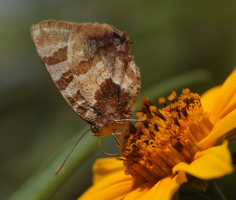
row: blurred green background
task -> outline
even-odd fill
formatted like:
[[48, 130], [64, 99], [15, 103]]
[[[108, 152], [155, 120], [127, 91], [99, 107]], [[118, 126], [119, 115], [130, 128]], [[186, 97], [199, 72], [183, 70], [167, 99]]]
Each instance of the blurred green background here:
[[[66, 141], [75, 136], [87, 124], [77, 116], [64, 100], [54, 84], [36, 52], [35, 47], [30, 36], [30, 26], [46, 19], [52, 19], [79, 22], [95, 22], [111, 24], [121, 30], [128, 32], [132, 41], [137, 41], [132, 47], [132, 53], [142, 73], [143, 84], [142, 91], [150, 87], [174, 76], [197, 69], [206, 69], [212, 74], [212, 78], [204, 82], [190, 86], [192, 91], [201, 93], [213, 86], [222, 83], [236, 65], [236, 1], [232, 0], [222, 1], [209, 1], [167, 0], [145, 1], [123, 0], [117, 1], [103, 0], [99, 1], [91, 0], [64, 0], [60, 1], [52, 0], [31, 1], [27, 0], [0, 0], [0, 118], [0, 199], [6, 199], [24, 184], [23, 183], [40, 170], [53, 156], [59, 156], [55, 153], [60, 148], [72, 148], [73, 144], [68, 147]], [[70, 200], [75, 199], [92, 184], [91, 166], [96, 158], [106, 156], [99, 147], [97, 141], [97, 150], [64, 184], [50, 199], [55, 200], [65, 199]], [[235, 174], [221, 179], [219, 185], [229, 199], [235, 199], [236, 192], [235, 187]], [[118, 152], [112, 147], [116, 143], [110, 138], [102, 144], [107, 152]], [[86, 137], [91, 137], [89, 132]]]

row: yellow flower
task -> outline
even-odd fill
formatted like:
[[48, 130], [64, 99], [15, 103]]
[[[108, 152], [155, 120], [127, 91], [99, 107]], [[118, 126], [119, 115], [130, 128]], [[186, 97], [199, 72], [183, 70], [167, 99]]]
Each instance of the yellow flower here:
[[224, 83], [224, 84], [208, 91], [201, 97], [197, 94], [192, 93], [187, 89], [183, 90], [183, 93], [179, 98], [174, 91], [168, 98], [172, 103], [168, 105], [166, 98], [160, 98], [160, 104], [164, 107], [160, 110], [155, 106], [146, 98], [142, 102], [142, 112], [138, 112], [138, 117], [144, 122], [138, 122], [134, 127], [131, 123], [122, 134], [120, 140], [120, 144], [122, 159], [110, 158], [101, 159], [97, 160], [94, 166], [94, 185], [78, 199], [81, 200], [93, 199], [110, 200], [136, 200], [157, 199], [168, 200], [172, 198], [175, 193], [183, 183], [188, 181], [187, 174], [203, 180], [209, 180], [218, 178], [230, 173], [234, 170], [228, 145], [228, 140], [235, 137], [236, 129], [236, 70], [231, 74]]

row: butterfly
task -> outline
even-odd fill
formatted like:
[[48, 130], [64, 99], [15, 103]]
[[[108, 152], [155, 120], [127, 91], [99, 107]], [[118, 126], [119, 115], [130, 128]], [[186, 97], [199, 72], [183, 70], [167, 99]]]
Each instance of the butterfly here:
[[76, 23], [63, 21], [47, 20], [39, 23], [31, 27], [31, 35], [39, 55], [45, 65], [53, 80], [62, 95], [75, 112], [82, 118], [91, 125], [91, 129], [95, 137], [102, 137], [117, 132], [132, 118], [134, 110], [135, 104], [140, 94], [141, 86], [141, 76], [140, 71], [130, 53], [132, 43], [129, 41], [129, 37], [126, 33], [119, 30], [110, 25], [94, 23]]

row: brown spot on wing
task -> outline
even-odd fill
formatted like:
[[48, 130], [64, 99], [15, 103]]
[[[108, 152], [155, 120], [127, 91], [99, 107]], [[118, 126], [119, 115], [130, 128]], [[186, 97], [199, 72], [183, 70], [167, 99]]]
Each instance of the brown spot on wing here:
[[74, 74], [78, 75], [85, 74], [93, 67], [96, 66], [97, 63], [103, 60], [102, 59], [101, 54], [97, 53], [93, 57], [86, 61], [82, 61], [78, 64], [76, 65], [78, 66], [72, 66], [71, 69], [72, 69]]
[[48, 66], [57, 64], [63, 62], [67, 60], [67, 52], [68, 48], [67, 46], [63, 48], [59, 48], [58, 51], [54, 52], [54, 54], [52, 56], [48, 57], [43, 57], [42, 59], [45, 64], [48, 65]]
[[94, 122], [90, 120], [92, 119], [88, 119], [86, 116], [86, 112], [87, 114], [88, 109], [80, 105], [79, 105], [75, 108], [75, 112], [82, 118], [89, 123], [90, 123]]
[[78, 92], [76, 92], [80, 94], [77, 94], [71, 97], [67, 97], [67, 99], [69, 103], [72, 107], [76, 105], [78, 100], [82, 99], [82, 97], [80, 93], [78, 89]]
[[72, 97], [68, 97], [67, 99], [70, 105], [73, 107], [77, 104], [78, 104], [79, 100], [81, 103], [84, 99], [84, 102], [86, 102], [80, 92], [80, 89], [78, 89], [77, 93], [73, 96]]
[[94, 107], [94, 109], [102, 113], [116, 113], [118, 109], [118, 104], [120, 92], [120, 86], [116, 84], [110, 78], [105, 80], [104, 80], [100, 86], [100, 89], [96, 92], [95, 97], [95, 98], [97, 101], [97, 102]]
[[57, 81], [55, 81], [55, 83], [57, 86], [59, 90], [65, 90], [68, 85], [73, 81], [73, 76], [70, 70], [68, 70], [68, 71], [62, 74], [60, 79]]

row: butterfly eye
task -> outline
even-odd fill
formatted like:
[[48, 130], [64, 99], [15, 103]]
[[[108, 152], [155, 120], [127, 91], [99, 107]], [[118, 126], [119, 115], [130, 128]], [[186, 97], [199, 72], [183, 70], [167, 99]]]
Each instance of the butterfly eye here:
[[99, 131], [98, 126], [95, 125], [97, 124], [92, 124], [91, 127], [92, 132], [95, 134], [97, 134]]
[[113, 34], [114, 39], [115, 37], [115, 41], [117, 46], [123, 45], [127, 40], [127, 38], [124, 34], [123, 32], [122, 36], [120, 33], [114, 31]]
[[124, 41], [117, 40], [116, 42], [116, 46], [120, 46], [124, 44]]

